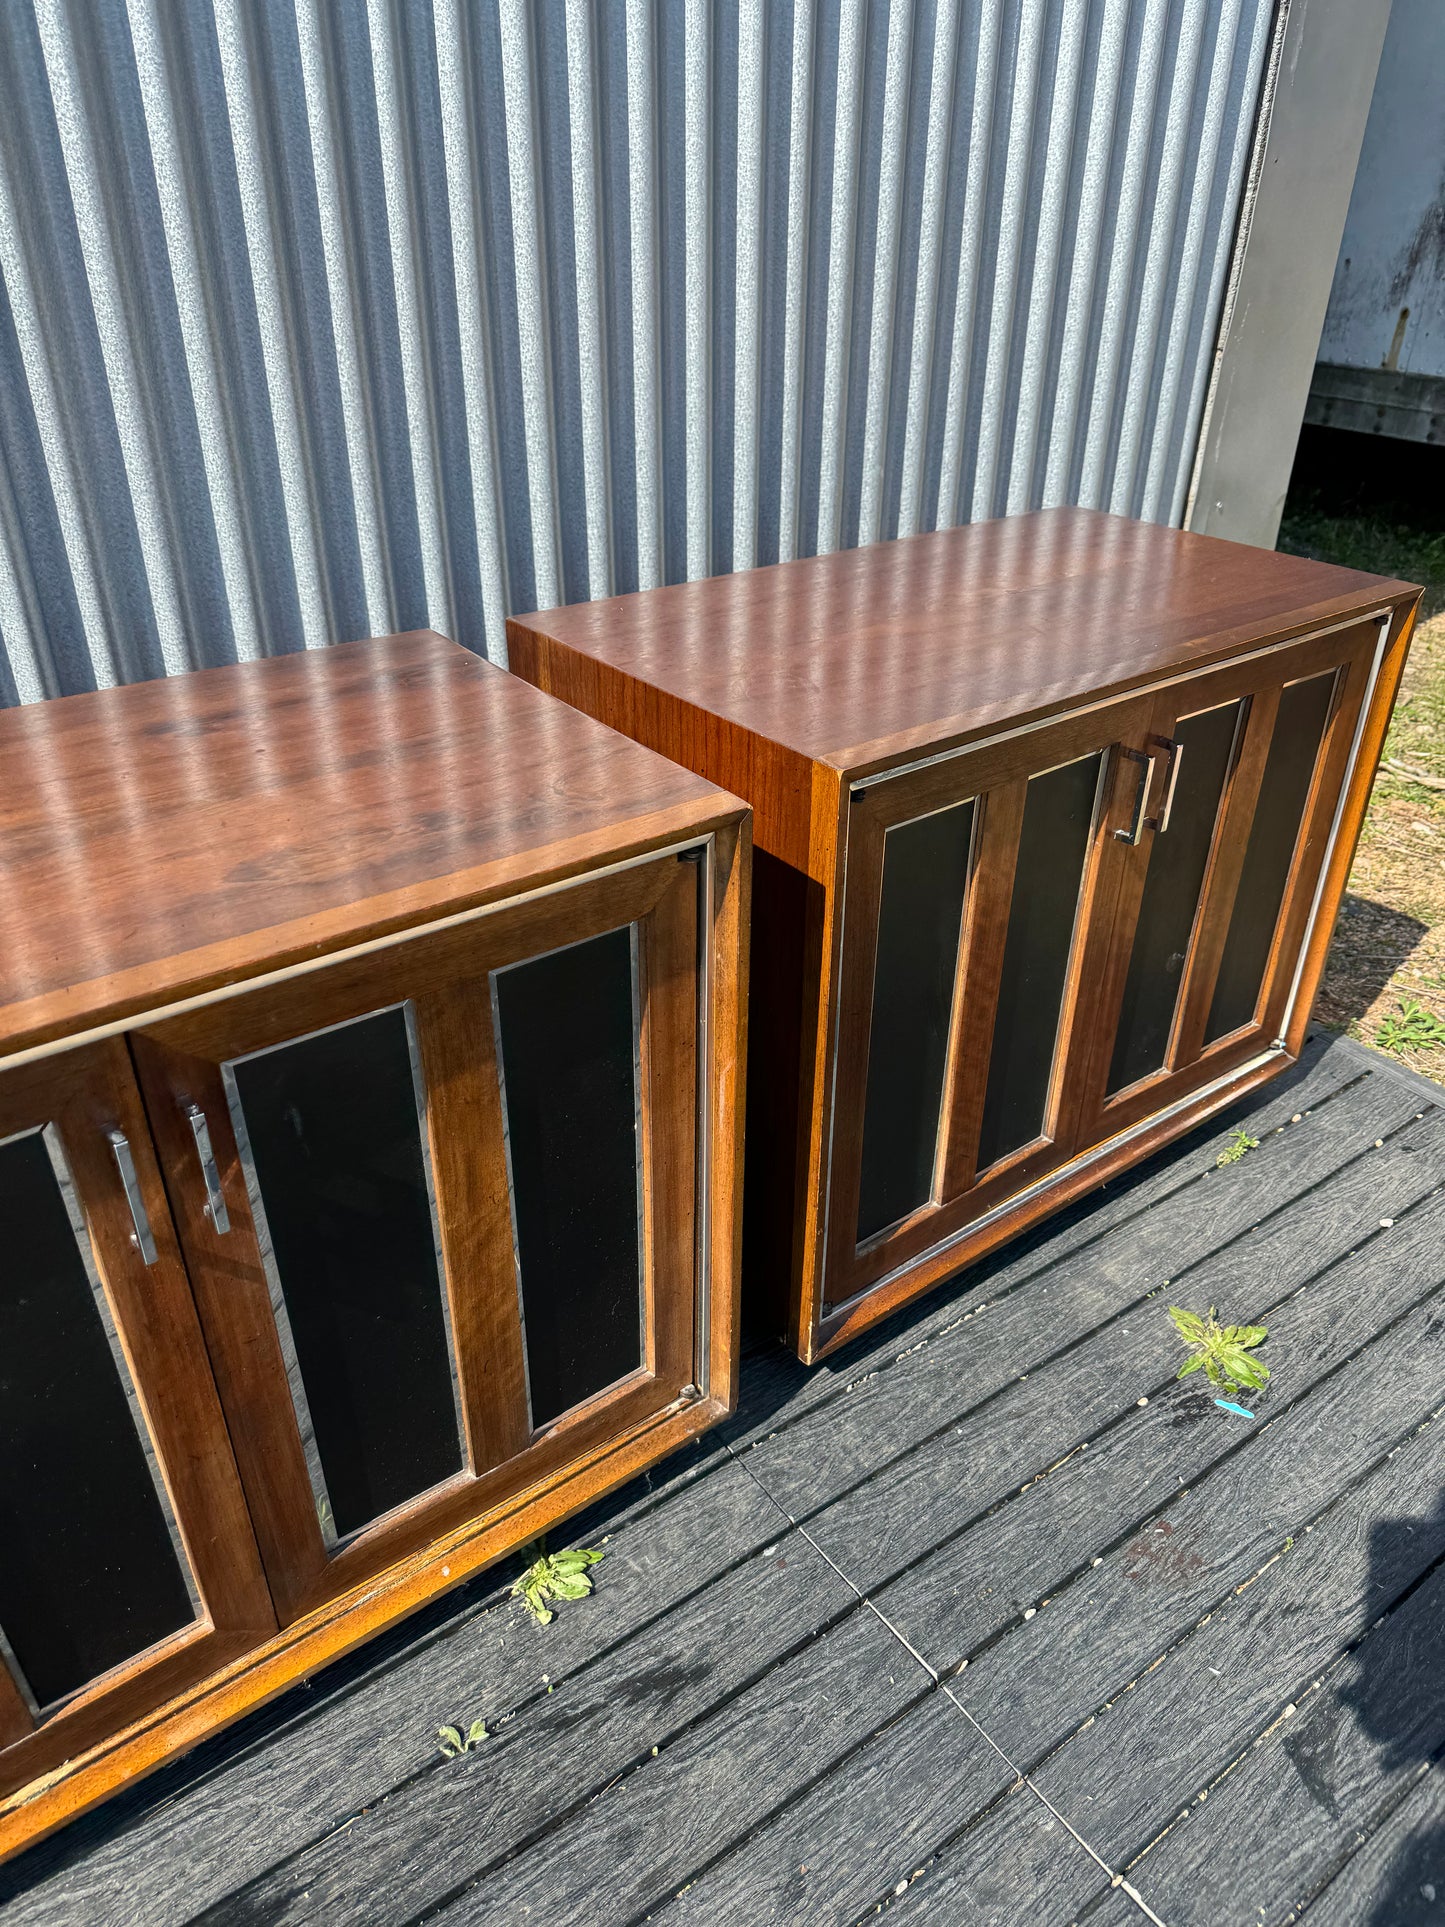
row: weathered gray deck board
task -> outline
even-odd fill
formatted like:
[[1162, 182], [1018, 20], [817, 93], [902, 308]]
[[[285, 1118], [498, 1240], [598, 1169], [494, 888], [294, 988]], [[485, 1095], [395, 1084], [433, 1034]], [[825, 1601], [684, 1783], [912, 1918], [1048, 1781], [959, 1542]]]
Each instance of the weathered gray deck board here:
[[[423, 1765], [333, 1839], [326, 1839], [220, 1908], [222, 1918], [366, 1923], [366, 1927], [394, 1927], [514, 1853], [672, 1742], [721, 1701], [751, 1686], [829, 1623], [857, 1612], [856, 1595], [797, 1534], [783, 1530], [776, 1546], [747, 1560], [669, 1614], [503, 1720], [473, 1697], [463, 1712], [487, 1717], [493, 1738], [483, 1750], [456, 1761], [443, 1761], [435, 1745], [435, 1720], [422, 1736], [431, 1743]], [[476, 1827], [477, 1810], [487, 1813], [486, 1829]]]
[[936, 1927], [1005, 1927], [1006, 1923], [1028, 1921], [1031, 1927], [1069, 1927], [1088, 1903], [1109, 1893], [1109, 1878], [1041, 1800], [1026, 1786], [1012, 1792], [965, 1835], [953, 1841], [912, 1881], [888, 1912], [899, 1924], [934, 1923]]
[[[515, 1564], [480, 1581], [0, 1872], [5, 1927], [421, 1923], [584, 1919], [601, 1927], [856, 1923], [877, 1918], [1014, 1927], [1133, 1927], [1147, 1916], [1115, 1879], [1124, 1873], [1163, 1922], [1370, 1927], [1445, 1920], [1445, 1688], [1445, 1105], [1437, 1089], [1352, 1044], [1315, 1045], [1292, 1076], [810, 1373], [777, 1352], [745, 1361], [743, 1410], [720, 1433], [573, 1524], [572, 1543], [607, 1542], [596, 1593], [537, 1630], [505, 1595]], [[1181, 1354], [1164, 1310], [1171, 1299], [1269, 1323], [1270, 1386], [1242, 1421], [1173, 1376]], [[493, 1737], [464, 1760], [440, 1759], [435, 1726], [481, 1712]], [[1241, 1116], [1262, 1145], [1226, 1171], [1213, 1160]]]
[[1385, 1617], [1383, 1624], [1334, 1666], [1289, 1719], [1282, 1719], [1250, 1756], [1144, 1858], [1138, 1867], [1173, 1927], [1214, 1927], [1199, 1873], [1226, 1850], [1239, 1866], [1238, 1897], [1253, 1918], [1277, 1919], [1312, 1900], [1367, 1837], [1382, 1825], [1420, 1772], [1445, 1746], [1445, 1671], [1441, 1632], [1445, 1619], [1445, 1570], [1436, 1570]]
[[[974, 1715], [1012, 1756], [1030, 1767], [1256, 1572], [1355, 1477], [1361, 1476], [1445, 1396], [1445, 1359], [1438, 1339], [1445, 1302], [1439, 1294], [1372, 1347], [1377, 1355], [1363, 1371], [1330, 1381], [1302, 1412], [1262, 1430], [1250, 1452], [1238, 1454], [1177, 1501], [1159, 1521], [1111, 1552], [1028, 1621], [1017, 1623], [973, 1661], [958, 1690]], [[1381, 1411], [1375, 1372], [1398, 1382], [1399, 1407]], [[959, 1656], [946, 1626], [929, 1643], [946, 1665]]]
[[1307, 1913], [1309, 1927], [1438, 1927], [1445, 1914], [1445, 1773], [1436, 1762], [1432, 1769], [1424, 1769], [1394, 1810], [1357, 1849]]
[[[1173, 1298], [1201, 1307], [1220, 1299], [1239, 1319], [1275, 1318], [1274, 1307], [1379, 1226], [1379, 1195], [1388, 1195], [1401, 1212], [1414, 1190], [1439, 1178], [1423, 1148], [1445, 1166], [1445, 1116], [1435, 1114], [1406, 1128], [1377, 1152], [1365, 1137], [1352, 1164], [1337, 1169], [1327, 1202], [1313, 1192], [1279, 1207], [1275, 1217], [1213, 1249], [1192, 1272], [1181, 1267], [1166, 1292], [1160, 1274], [1152, 1274], [1152, 1293], [1075, 1347], [1011, 1384], [997, 1397], [894, 1461], [883, 1472], [811, 1518], [811, 1533], [860, 1585], [878, 1586], [936, 1547], [917, 1575], [925, 1590], [953, 1540], [965, 1565], [980, 1534], [990, 1543], [995, 1531], [979, 1514], [1019, 1491], [1020, 1472], [1031, 1481], [1086, 1442], [1098, 1457], [1052, 1476], [1093, 1488], [1095, 1466], [1117, 1453], [1137, 1421], [1138, 1400], [1170, 1392], [1180, 1357], [1178, 1339], [1161, 1310]], [[1210, 1413], [1211, 1425], [1196, 1436], [1173, 1435], [1170, 1442], [1179, 1480], [1193, 1475], [1210, 1455], [1237, 1447], [1237, 1427]], [[1043, 1487], [1031, 1485], [1025, 1509], [1048, 1510]], [[1150, 1454], [1151, 1477], [1167, 1478], [1166, 1457]], [[1268, 1391], [1256, 1407], [1267, 1418], [1279, 1395]], [[1349, 1296], [1353, 1286], [1339, 1277], [1331, 1297]], [[1370, 1130], [1394, 1127], [1377, 1113]], [[1304, 1382], [1297, 1368], [1288, 1382], [1297, 1390]]]
[[[1250, 1125], [1267, 1149], [1242, 1185], [1205, 1187], [1230, 1131], [1222, 1129], [1161, 1170], [1149, 1170], [1140, 1188], [1099, 1208], [1099, 1222], [1073, 1219], [1048, 1242], [979, 1279], [969, 1291], [900, 1339], [895, 1335], [857, 1355], [850, 1347], [827, 1390], [804, 1387], [772, 1416], [772, 1428], [758, 1437], [749, 1399], [737, 1419], [749, 1466], [794, 1516], [803, 1518], [853, 1484], [876, 1473], [933, 1430], [1126, 1310], [1169, 1273], [1161, 1265], [1183, 1266], [1195, 1239], [1207, 1251], [1271, 1206], [1273, 1196], [1293, 1196], [1378, 1136], [1375, 1117], [1404, 1118], [1417, 1095], [1392, 1078], [1328, 1059], [1290, 1090], [1275, 1096]], [[1270, 1136], [1311, 1105], [1319, 1107], [1296, 1139]], [[1340, 1085], [1348, 1085], [1354, 1102], [1330, 1111]], [[817, 1427], [826, 1427], [828, 1451], [820, 1456], [814, 1441]], [[779, 1380], [803, 1368], [772, 1366]], [[1227, 1175], [1245, 1176], [1243, 1164]]]
[[926, 1674], [864, 1605], [779, 1671], [742, 1694], [549, 1835], [542, 1850], [534, 1850], [467, 1891], [441, 1917], [452, 1927], [465, 1923], [635, 1919], [654, 1910], [710, 1861], [721, 1845], [752, 1830], [933, 1688]]
[[[1189, 1139], [1186, 1156], [1176, 1147], [1087, 1196], [964, 1273], [818, 1366], [805, 1368], [781, 1348], [764, 1348], [750, 1357], [747, 1391], [738, 1412], [719, 1429], [719, 1435], [742, 1449], [780, 1433], [808, 1413], [864, 1383], [873, 1372], [888, 1369], [980, 1307], [996, 1303], [1025, 1285], [1046, 1293], [1069, 1271], [1070, 1261], [1124, 1223], [1145, 1223], [1151, 1208], [1197, 1180], [1201, 1167], [1210, 1165], [1237, 1125], [1246, 1120], [1256, 1136], [1309, 1106], [1381, 1072], [1399, 1084], [1388, 1061], [1312, 1037], [1298, 1064], [1254, 1097]], [[1421, 1090], [1425, 1080], [1409, 1079], [1410, 1088]]]
[[1358, 1485], [1348, 1489], [1310, 1532], [1300, 1535], [1242, 1591], [1231, 1596], [1197, 1631], [1056, 1752], [1034, 1776], [1040, 1789], [1114, 1865], [1128, 1864], [1294, 1703], [1300, 1702], [1333, 1659], [1366, 1634], [1376, 1618], [1445, 1555], [1445, 1507], [1438, 1506], [1444, 1448], [1437, 1419]]
[[[1440, 1197], [1361, 1249], [1347, 1267], [1338, 1267], [1269, 1313], [1275, 1379], [1253, 1398], [1254, 1422], [1221, 1411], [1191, 1382], [1148, 1383], [1149, 1405], [1129, 1404], [1105, 1433], [1046, 1476], [1031, 1477], [1027, 1489], [879, 1590], [880, 1604], [940, 1671], [968, 1657], [1019, 1613], [1079, 1582], [1093, 1558], [1108, 1554], [1163, 1513], [1186, 1485], [1201, 1502], [1215, 1488], [1206, 1476], [1217, 1465], [1231, 1495], [1242, 1477], [1246, 1494], [1262, 1488], [1266, 1467], [1295, 1464], [1294, 1440], [1312, 1435], [1321, 1423], [1312, 1395], [1318, 1380], [1326, 1410], [1353, 1414], [1367, 1403], [1371, 1440], [1382, 1426], [1388, 1444], [1429, 1409], [1441, 1385], [1428, 1312], [1409, 1362], [1396, 1366], [1393, 1340], [1372, 1334], [1372, 1318], [1395, 1319], [1445, 1282], [1445, 1199]], [[1349, 1476], [1354, 1434], [1321, 1442], [1319, 1479]], [[1386, 1348], [1378, 1366], [1365, 1359], [1340, 1388], [1332, 1377], [1357, 1350]], [[1241, 1504], [1240, 1519], [1255, 1530], [1264, 1517], [1258, 1502]], [[1203, 1586], [1221, 1547], [1216, 1540], [1206, 1563], [1191, 1570]], [[1392, 1372], [1386, 1396], [1371, 1381], [1372, 1372]], [[1180, 1524], [1164, 1515], [1163, 1534], [1178, 1536]], [[1281, 1494], [1286, 1513], [1305, 1493]], [[817, 1543], [839, 1557], [821, 1525]], [[1240, 1557], [1252, 1556], [1253, 1539], [1240, 1546]]]
[[840, 1768], [791, 1805], [774, 1823], [740, 1844], [653, 1917], [663, 1927], [750, 1927], [758, 1920], [807, 1927], [820, 1920], [855, 1920], [907, 1881], [963, 1817], [981, 1813], [1016, 1781], [1013, 1772], [941, 1691], [936, 1690], [894, 1724], [881, 1731]]

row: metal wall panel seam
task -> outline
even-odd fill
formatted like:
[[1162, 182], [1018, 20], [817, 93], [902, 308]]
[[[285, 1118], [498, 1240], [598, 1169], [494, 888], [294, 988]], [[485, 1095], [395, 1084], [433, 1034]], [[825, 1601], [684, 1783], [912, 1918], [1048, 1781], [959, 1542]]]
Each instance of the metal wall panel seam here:
[[[108, 646], [112, 631], [104, 610], [104, 599], [69, 450], [66, 418], [60, 409], [40, 308], [22, 246], [6, 145], [0, 140], [0, 272], [11, 311], [73, 585], [86, 635], [94, 638], [91, 666], [96, 684], [104, 687], [124, 679]], [[23, 638], [33, 667], [22, 685], [21, 670], [11, 666], [22, 699], [35, 700], [61, 693], [50, 665], [40, 657], [35, 630], [28, 621], [19, 629], [22, 572], [17, 566], [11, 573], [17, 604], [8, 620]], [[34, 609], [34, 595], [23, 599]]]
[[395, 600], [386, 561], [388, 554], [379, 502], [357, 306], [352, 297], [347, 252], [348, 225], [337, 165], [341, 145], [336, 136], [319, 0], [300, 0], [295, 17], [300, 70], [306, 103], [311, 166], [317, 199], [323, 262], [333, 324], [332, 349], [341, 398], [340, 417], [346, 452], [367, 621], [375, 634], [395, 627]]
[[[735, 216], [737, 234], [733, 408], [733, 463], [734, 467], [732, 568], [743, 569], [754, 567], [757, 557], [759, 481], [759, 436], [758, 403], [761, 362], [761, 297], [763, 233], [761, 179], [764, 157], [764, 24], [762, 0], [740, 0], [738, 15], [738, 108]], [[689, 558], [689, 577], [697, 574]]]
[[0, 703], [36, 701], [60, 692], [53, 685], [48, 658], [39, 645], [41, 625], [33, 576], [24, 547], [23, 521], [6, 464], [0, 461]]
[[566, 0], [566, 70], [569, 123], [574, 260], [577, 295], [580, 410], [589, 596], [598, 597], [611, 593], [613, 581], [610, 539], [611, 511], [607, 461], [607, 416], [602, 287], [596, 195], [596, 130], [594, 110], [594, 59], [586, 0]]
[[1122, 394], [1123, 409], [1109, 507], [1118, 513], [1134, 513], [1137, 490], [1137, 470], [1143, 457], [1145, 425], [1158, 426], [1158, 396], [1154, 381], [1159, 331], [1166, 306], [1179, 302], [1182, 292], [1169, 274], [1175, 245], [1178, 207], [1195, 104], [1205, 22], [1211, 0], [1188, 0], [1181, 17], [1160, 156], [1154, 172], [1153, 200], [1142, 270], [1139, 276], [1139, 303]]
[[182, 592], [174, 567], [176, 546], [167, 527], [166, 501], [152, 438], [156, 423], [137, 367], [118, 267], [111, 249], [112, 224], [100, 198], [100, 174], [83, 93], [75, 73], [76, 57], [62, 0], [37, 0], [36, 15], [100, 346], [111, 391], [121, 449], [166, 674], [191, 668], [187, 624], [182, 613]]
[[1014, 349], [1020, 278], [1027, 270], [1024, 243], [1028, 191], [1034, 152], [1034, 129], [1049, 0], [1022, 0], [1012, 69], [1008, 132], [999, 197], [998, 243], [994, 261], [992, 294], [986, 336], [978, 438], [975, 450], [969, 520], [995, 515], [1000, 452], [1009, 400], [1013, 400], [1015, 417], [1028, 413], [1031, 399], [1027, 392], [1009, 396], [1009, 368]]
[[993, 128], [991, 109], [997, 83], [999, 46], [1003, 23], [1003, 0], [982, 0], [968, 137], [965, 199], [954, 302], [940, 479], [934, 526], [955, 524], [959, 519], [963, 475], [965, 423], [975, 342], [974, 325], [979, 305], [981, 262]]
[[428, 626], [448, 635], [457, 634], [448, 560], [442, 538], [441, 493], [435, 436], [424, 357], [425, 334], [418, 286], [425, 265], [414, 257], [417, 235], [408, 180], [410, 151], [399, 77], [402, 64], [396, 42], [396, 20], [387, 0], [367, 0], [367, 19], [378, 114], [380, 156], [387, 220], [387, 239], [398, 320], [398, 342]]
[[628, 155], [628, 196], [633, 365], [636, 496], [637, 587], [650, 588], [662, 582], [662, 525], [659, 486], [659, 428], [656, 368], [651, 346], [658, 337], [655, 193], [652, 160], [658, 120], [651, 8], [643, 0], [626, 0]]
[[1089, 9], [1082, 5], [1065, 4], [1062, 13], [1048, 104], [1044, 168], [1041, 184], [1031, 297], [1024, 320], [1024, 341], [1019, 385], [1020, 399], [1008, 479], [1006, 512], [1014, 513], [1034, 505], [1040, 494], [1035, 485], [1035, 472], [1044, 421], [1053, 401], [1046, 384], [1049, 347], [1054, 324], [1059, 256], [1064, 244], [1067, 188], [1075, 144], [1083, 58]]
[[1177, 484], [1173, 518], [1178, 525], [1193, 528], [1201, 508], [1198, 496], [1213, 400], [1216, 392], [1226, 343], [1229, 339], [1251, 219], [1265, 159], [1269, 125], [1278, 84], [1292, 0], [1273, 0], [1272, 8], [1258, 7], [1251, 55], [1255, 62], [1263, 61], [1254, 115], [1236, 126], [1231, 185], [1236, 188], [1230, 203], [1233, 214], [1228, 246], [1222, 246], [1217, 257], [1213, 295], [1216, 325], [1201, 347], [1192, 397], [1199, 422], [1188, 465]]
[[832, 186], [828, 242], [821, 440], [819, 454], [819, 489], [815, 552], [828, 554], [840, 545], [846, 438], [847, 393], [850, 369], [852, 290], [856, 218], [856, 188], [863, 65], [862, 42], [865, 0], [841, 0], [834, 96], [835, 103]]
[[962, 0], [939, 0], [935, 12], [923, 177], [920, 186], [921, 211], [916, 279], [917, 291], [911, 340], [897, 535], [910, 536], [920, 529], [934, 363], [954, 100], [957, 83], [956, 62]]
[[1074, 472], [1079, 454], [1078, 428], [1088, 375], [1088, 350], [1095, 337], [1093, 314], [1096, 279], [1103, 260], [1103, 239], [1109, 206], [1108, 191], [1129, 16], [1129, 0], [1105, 0], [1092, 81], [1090, 110], [1083, 152], [1081, 189], [1073, 235], [1069, 286], [1064, 308], [1062, 340], [1055, 388], [1043, 498], [1046, 507], [1074, 500]]
[[537, 165], [529, 0], [498, 0], [515, 283], [515, 306], [519, 342], [527, 485], [535, 595], [539, 607], [553, 607], [561, 598], [556, 525], [551, 399], [548, 379], [549, 353], [540, 262], [542, 258], [537, 190]]
[[464, 405], [468, 468], [477, 534], [479, 588], [488, 654], [504, 661], [504, 620], [510, 605], [505, 535], [498, 490], [494, 411], [490, 391], [490, 329], [481, 283], [482, 244], [477, 224], [480, 200], [472, 170], [477, 146], [472, 130], [476, 110], [465, 64], [464, 0], [435, 0], [436, 56], [453, 271], [457, 296], [460, 346], [460, 375]]
[[804, 381], [805, 322], [812, 174], [812, 109], [815, 26], [814, 0], [794, 0], [789, 138], [789, 183], [785, 267], [783, 368], [778, 547], [779, 560], [791, 560], [799, 553], [800, 479]]
[[128, 0], [128, 19], [166, 243], [172, 267], [173, 286], [232, 631], [232, 640], [238, 659], [254, 659], [266, 653], [259, 607], [251, 579], [242, 488], [235, 468], [203, 294], [205, 286], [154, 0]]
[[1104, 507], [1114, 456], [1114, 431], [1120, 400], [1119, 379], [1129, 315], [1129, 295], [1136, 271], [1140, 224], [1148, 184], [1147, 163], [1152, 142], [1153, 116], [1169, 0], [1146, 0], [1144, 22], [1137, 46], [1137, 62], [1131, 88], [1131, 110], [1126, 129], [1100, 323], [1096, 342], [1079, 499], [1085, 506]]
[[1197, 323], [1201, 270], [1207, 268], [1206, 287], [1225, 266], [1231, 233], [1226, 223], [1209, 260], [1205, 258], [1205, 227], [1215, 199], [1219, 167], [1228, 125], [1225, 110], [1232, 76], [1238, 63], [1243, 0], [1223, 0], [1216, 22], [1215, 39], [1202, 119], [1195, 148], [1191, 187], [1179, 253], [1178, 283], [1159, 376], [1160, 407], [1150, 442], [1140, 510], [1150, 520], [1170, 517], [1175, 486], [1180, 479], [1180, 438], [1186, 431], [1194, 383], [1185, 379], [1187, 347]]
[[[302, 632], [306, 647], [322, 647], [333, 635], [327, 595], [313, 515], [300, 407], [285, 321], [280, 271], [262, 167], [263, 146], [256, 113], [242, 22], [244, 0], [214, 0], [214, 15], [253, 292], [263, 348], [263, 362], [270, 399], [291, 559], [295, 573]], [[368, 584], [368, 617], [374, 607]]]
[[866, 409], [861, 461], [861, 488], [857, 542], [864, 545], [879, 540], [883, 497], [885, 441], [896, 318], [899, 232], [908, 113], [908, 80], [913, 41], [913, 8], [894, 7], [889, 12], [884, 92], [872, 301], [866, 369]]
[[[712, 512], [710, 462], [711, 385], [710, 188], [710, 141], [713, 115], [710, 34], [711, 9], [706, 0], [684, 0], [684, 192], [686, 211], [684, 250], [685, 316], [685, 376], [686, 576], [695, 580], [710, 573]], [[740, 180], [744, 162], [740, 145], [738, 166]], [[743, 231], [739, 228], [739, 262]]]

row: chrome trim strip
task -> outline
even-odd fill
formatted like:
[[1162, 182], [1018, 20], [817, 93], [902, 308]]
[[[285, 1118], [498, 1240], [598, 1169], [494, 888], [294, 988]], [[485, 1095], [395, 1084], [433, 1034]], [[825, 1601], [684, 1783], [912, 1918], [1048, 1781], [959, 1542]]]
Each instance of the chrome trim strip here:
[[0, 1626], [0, 1663], [9, 1674], [21, 1699], [34, 1722], [39, 1726], [44, 1715], [14, 1651], [4, 1632], [3, 1626]]
[[[338, 1534], [272, 1240], [234, 1067], [397, 1010], [402, 1012], [417, 1109], [418, 1133], [433, 1234], [437, 1282], [441, 1299], [449, 1372], [462, 1462], [459, 1473], [471, 1469], [433, 1178], [424, 1086], [421, 1079], [412, 1000], [405, 999], [225, 1060], [220, 1069], [287, 1378], [324, 1546], [334, 1554], [362, 1532], [370, 1530], [422, 1494], [415, 1494], [345, 1534]], [[459, 1475], [454, 1473], [438, 1484], [448, 1484]]]
[[1143, 684], [1095, 701], [1062, 709], [1048, 717], [963, 743], [949, 749], [890, 766], [849, 783], [850, 797], [884, 782], [929, 768], [1115, 705], [1148, 696], [1201, 677], [1268, 657], [1283, 649], [1307, 643], [1375, 620], [1388, 625], [1393, 619], [1393, 610], [1374, 608], [1317, 629], [1292, 636], [1204, 665], [1192, 667], [1154, 682]]
[[646, 1369], [648, 1355], [647, 1304], [648, 1242], [648, 1221], [643, 1152], [642, 986], [639, 924], [634, 920], [628, 925], [632, 1036], [634, 1119], [635, 1207], [637, 1230], [638, 1314], [639, 1365]]
[[695, 1219], [696, 1225], [694, 1311], [694, 1382], [704, 1396], [710, 1392], [711, 1354], [711, 1322], [710, 1318], [712, 1202], [710, 1145], [712, 1120], [712, 1001], [713, 979], [712, 936], [716, 914], [717, 873], [715, 836], [709, 835], [704, 844], [697, 890], [698, 949], [696, 978], [698, 1006], [695, 1079], [696, 1102]]
[[1129, 1128], [1092, 1147], [1006, 1199], [987, 1212], [959, 1227], [955, 1232], [891, 1270], [846, 1301], [824, 1305], [821, 1323], [829, 1323], [899, 1278], [952, 1247], [1067, 1176], [1089, 1166], [1120, 1145], [1223, 1090], [1283, 1052], [1282, 1046], [1271, 1045], [1268, 1049]]
[[1280, 1024], [1281, 1040], [1288, 1035], [1298, 997], [1306, 957], [1314, 936], [1351, 786], [1356, 772], [1362, 740], [1382, 666], [1393, 618], [1393, 611], [1381, 619], [1379, 636], [1359, 711], [1343, 778], [1293, 977]]

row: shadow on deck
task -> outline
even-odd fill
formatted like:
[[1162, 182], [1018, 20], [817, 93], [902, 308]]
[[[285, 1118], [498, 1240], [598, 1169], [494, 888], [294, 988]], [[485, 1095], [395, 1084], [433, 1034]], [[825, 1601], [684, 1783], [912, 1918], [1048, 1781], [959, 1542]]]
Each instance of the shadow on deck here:
[[[1445, 1920], [1445, 1681], [1445, 1093], [1355, 1045], [1317, 1040], [1290, 1079], [1086, 1201], [811, 1372], [775, 1351], [745, 1361], [743, 1411], [720, 1432], [574, 1524], [571, 1543], [606, 1543], [596, 1593], [539, 1630], [505, 1596], [516, 1565], [486, 1577], [0, 1871], [6, 1924], [483, 1922], [850, 1923], [869, 1917], [1026, 1927], [1306, 1922], [1312, 1927], [1388, 1927]], [[1164, 1310], [1170, 1300], [1269, 1326], [1270, 1385], [1245, 1421], [1173, 1376], [1182, 1355]], [[481, 1713], [493, 1735], [475, 1754], [444, 1761], [434, 1729]], [[1216, 1152], [1245, 1117], [1260, 1149], [1220, 1170]]]

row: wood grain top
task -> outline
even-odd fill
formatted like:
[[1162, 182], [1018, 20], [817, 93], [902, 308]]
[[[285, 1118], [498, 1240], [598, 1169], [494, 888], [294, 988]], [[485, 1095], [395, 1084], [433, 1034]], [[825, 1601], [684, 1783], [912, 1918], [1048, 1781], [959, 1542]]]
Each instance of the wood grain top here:
[[1414, 588], [1343, 568], [1081, 509], [1052, 509], [524, 617], [515, 623], [816, 760], [855, 773], [1010, 722], [1040, 718], [1097, 695], [1117, 693], [1316, 625], [1414, 598]]
[[563, 876], [739, 816], [743, 806], [709, 784], [430, 632], [416, 632], [86, 694], [0, 712], [0, 1052], [8, 1052]]

